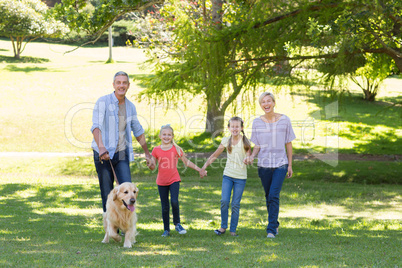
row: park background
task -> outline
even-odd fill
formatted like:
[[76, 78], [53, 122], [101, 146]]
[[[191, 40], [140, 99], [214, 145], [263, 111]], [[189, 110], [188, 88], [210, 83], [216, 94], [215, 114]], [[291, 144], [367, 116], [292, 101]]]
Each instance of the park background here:
[[[361, 90], [350, 84], [347, 95], [340, 97], [315, 89], [311, 90], [269, 87], [277, 96], [276, 112], [287, 114], [294, 122], [305, 123], [314, 122], [314, 129], [296, 127], [294, 178], [286, 180], [281, 194], [280, 233], [275, 240], [266, 240], [264, 229], [267, 223], [264, 196], [255, 167], [251, 167], [242, 203], [237, 239], [227, 236], [217, 237], [212, 232], [220, 224], [220, 184], [225, 158], [208, 170], [208, 178], [199, 179], [195, 171], [179, 168], [183, 181], [180, 195], [182, 222], [189, 232], [184, 237], [174, 233], [167, 239], [161, 239], [162, 225], [159, 202], [155, 180], [157, 174], [146, 169], [141, 154], [132, 165], [133, 180], [141, 188], [138, 209], [140, 236], [132, 249], [124, 249], [120, 243], [101, 244], [103, 233], [100, 198], [96, 173], [92, 161], [90, 145], [92, 138], [90, 131], [93, 105], [99, 97], [112, 92], [112, 79], [114, 72], [125, 70], [132, 80], [127, 97], [135, 103], [142, 124], [146, 127], [149, 147], [158, 146], [157, 131], [162, 124], [171, 123], [176, 131], [178, 141], [198, 165], [203, 165], [206, 156], [216, 148], [220, 138], [213, 139], [202, 133], [205, 125], [204, 103], [196, 98], [186, 100], [187, 104], [165, 110], [162, 103], [138, 101], [137, 96], [144, 86], [139, 79], [150, 74], [150, 70], [141, 65], [146, 59], [143, 49], [127, 47], [113, 47], [114, 64], [105, 64], [109, 50], [106, 46], [84, 47], [66, 54], [73, 46], [44, 42], [36, 42], [28, 44], [21, 60], [14, 59], [10, 40], [0, 39], [0, 79], [1, 83], [0, 176], [0, 233], [1, 265], [13, 267], [86, 266], [185, 267], [263, 267], [268, 265], [290, 267], [354, 266], [365, 267], [400, 267], [402, 237], [401, 176], [401, 109], [400, 105], [401, 95], [401, 78], [397, 76], [387, 78], [375, 102], [363, 102]], [[248, 129], [253, 117], [262, 114], [254, 97], [255, 107], [237, 110], [245, 120]], [[318, 119], [328, 106], [336, 108], [336, 117]], [[235, 115], [230, 108], [225, 116]]]

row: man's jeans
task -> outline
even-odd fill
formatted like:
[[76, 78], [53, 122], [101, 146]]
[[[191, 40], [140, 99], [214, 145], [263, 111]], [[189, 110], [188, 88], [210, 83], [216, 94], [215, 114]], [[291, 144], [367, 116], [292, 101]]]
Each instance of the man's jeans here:
[[277, 168], [270, 168], [258, 167], [258, 174], [261, 180], [265, 193], [266, 203], [268, 214], [268, 220], [267, 233], [271, 233], [276, 235], [276, 229], [279, 225], [278, 219], [279, 211], [279, 202], [280, 192], [286, 175], [288, 170], [288, 164], [281, 166]]
[[232, 211], [231, 216], [230, 228], [230, 232], [235, 232], [238, 224], [240, 205], [241, 198], [246, 184], [246, 179], [237, 179], [229, 177], [230, 176], [223, 175], [222, 186], [221, 212], [221, 228], [227, 229], [228, 225], [228, 212], [230, 200], [232, 190], [233, 188], [233, 194], [231, 206]]
[[[110, 162], [109, 160], [103, 161], [103, 165], [99, 160], [99, 153], [93, 150], [94, 154], [94, 161], [96, 169], [98, 176], [103, 208], [103, 211], [106, 212], [106, 205], [107, 197], [110, 192], [113, 188], [114, 177]], [[119, 184], [126, 182], [131, 182], [131, 176], [129, 164], [129, 159], [127, 154], [124, 150], [116, 153], [111, 160]]]

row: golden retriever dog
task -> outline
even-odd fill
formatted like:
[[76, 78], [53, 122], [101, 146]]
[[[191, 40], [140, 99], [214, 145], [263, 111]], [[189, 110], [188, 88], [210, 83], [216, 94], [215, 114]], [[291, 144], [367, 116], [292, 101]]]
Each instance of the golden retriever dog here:
[[117, 186], [109, 193], [106, 205], [106, 211], [103, 215], [103, 224], [105, 232], [105, 236], [102, 243], [108, 243], [110, 237], [119, 242], [123, 241], [121, 237], [117, 232], [117, 230], [123, 231], [125, 234], [124, 247], [129, 248], [136, 242], [135, 238], [137, 234], [136, 228], [137, 216], [135, 210], [138, 193], [138, 189], [134, 183], [125, 182]]

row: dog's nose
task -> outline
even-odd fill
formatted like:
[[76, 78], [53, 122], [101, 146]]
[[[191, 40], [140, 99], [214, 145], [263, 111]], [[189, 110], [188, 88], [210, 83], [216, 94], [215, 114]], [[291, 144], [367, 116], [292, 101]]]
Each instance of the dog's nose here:
[[130, 201], [131, 204], [134, 204], [136, 200], [133, 198], [131, 198]]

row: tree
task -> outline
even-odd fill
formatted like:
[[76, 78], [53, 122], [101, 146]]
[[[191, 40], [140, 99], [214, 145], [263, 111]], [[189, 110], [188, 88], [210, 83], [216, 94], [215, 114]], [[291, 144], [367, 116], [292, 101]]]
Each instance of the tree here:
[[230, 23], [234, 23], [235, 14], [246, 16], [249, 10], [247, 6], [227, 5], [221, 0], [205, 1], [200, 4], [190, 1], [177, 1], [173, 0], [165, 3], [164, 7], [159, 11], [146, 17], [138, 22], [137, 39], [140, 45], [146, 45], [149, 49], [149, 64], [154, 66], [154, 76], [144, 81], [149, 88], [141, 92], [140, 98], [155, 99], [168, 102], [168, 104], [176, 104], [180, 102], [185, 102], [189, 98], [199, 98], [206, 103], [206, 131], [218, 135], [224, 131], [224, 116], [227, 109], [240, 94], [242, 90], [249, 89], [253, 90], [259, 76], [257, 72], [260, 68], [259, 64], [251, 64], [247, 62], [236, 64], [229, 63], [237, 58], [239, 49], [237, 41], [230, 38], [222, 38], [221, 33]]
[[365, 54], [366, 61], [366, 65], [357, 69], [354, 73], [350, 75], [350, 79], [363, 90], [364, 95], [364, 99], [368, 101], [374, 101], [377, 94], [380, 86], [383, 81], [388, 75], [391, 71], [391, 66], [389, 61], [386, 57], [386, 55], [380, 54]]
[[[138, 35], [139, 44], [148, 46], [150, 62], [156, 75], [146, 80], [149, 88], [141, 93], [141, 98], [156, 99], [176, 104], [181, 96], [199, 97], [207, 103], [207, 120], [206, 131], [218, 133], [223, 130], [223, 117], [226, 109], [244, 90], [254, 90], [258, 83], [266, 81], [272, 83], [300, 83], [306, 80], [307, 74], [313, 70], [321, 71], [321, 83], [334, 81], [333, 76], [354, 73], [360, 68], [373, 63], [366, 55], [384, 55], [389, 64], [395, 64], [402, 70], [401, 1], [374, 1], [369, 0], [337, 1], [322, 0], [313, 2], [309, 0], [286, 1], [282, 0], [268, 1], [251, 0], [223, 1], [218, 0], [197, 2], [171, 0], [166, 3], [159, 13], [139, 21], [143, 26], [148, 24], [149, 28]], [[381, 76], [386, 75], [386, 68], [380, 68]], [[381, 57], [372, 57], [375, 61]]]
[[61, 4], [55, 4], [54, 15], [68, 25], [69, 28], [78, 32], [83, 31], [93, 40], [88, 43], [95, 43], [105, 31], [109, 29], [116, 20], [126, 13], [137, 11], [141, 11], [155, 4], [163, 2], [165, 0], [93, 0], [94, 4], [94, 9], [89, 12], [86, 8], [88, 7], [89, 1], [83, 0], [61, 0]]
[[[385, 1], [358, 0], [348, 1], [323, 1], [314, 2], [308, 1], [296, 1], [291, 4], [286, 4], [282, 1], [265, 3], [262, 5], [270, 6], [271, 10], [280, 10], [280, 12], [274, 12], [270, 18], [242, 25], [243, 30], [227, 32], [231, 36], [243, 39], [244, 43], [253, 41], [257, 46], [252, 48], [253, 58], [242, 58], [238, 61], [250, 60], [255, 62], [262, 61], [268, 63], [273, 61], [286, 60], [290, 63], [293, 76], [301, 71], [296, 68], [301, 66], [305, 69], [319, 68], [326, 78], [355, 71], [364, 65], [371, 64], [379, 65], [384, 64], [384, 59], [388, 60], [387, 65], [396, 65], [398, 69], [402, 71], [402, 2], [393, 0]], [[379, 76], [389, 75], [389, 68], [379, 68], [378, 71], [386, 72]], [[387, 57], [372, 57], [370, 61], [363, 55], [376, 55], [383, 55]], [[288, 53], [281, 55], [281, 47], [285, 47]], [[260, 43], [261, 39], [269, 40], [272, 42]], [[381, 62], [374, 62], [381, 59]]]
[[12, 0], [0, 0], [0, 36], [9, 37], [12, 42], [14, 53], [14, 57], [18, 59], [28, 43], [40, 37], [56, 37], [62, 35], [67, 31], [67, 27], [61, 22], [54, 19], [48, 11], [48, 7], [42, 2], [39, 0], [22, 0], [18, 1]]

